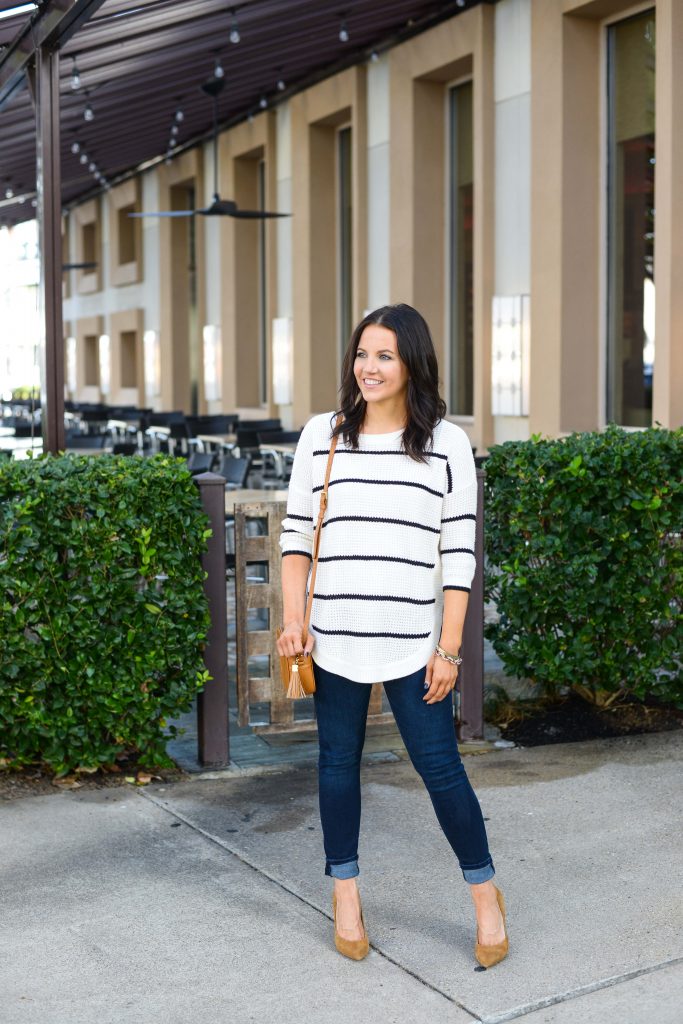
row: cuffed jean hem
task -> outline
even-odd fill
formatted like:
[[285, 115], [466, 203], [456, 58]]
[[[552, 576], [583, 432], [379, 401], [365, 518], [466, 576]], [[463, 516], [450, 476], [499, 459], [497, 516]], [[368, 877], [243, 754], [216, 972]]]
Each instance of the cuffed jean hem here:
[[342, 864], [332, 864], [326, 863], [325, 870], [325, 875], [342, 879], [346, 879], [358, 876], [359, 874], [358, 859], [353, 860]]
[[494, 877], [495, 873], [495, 869], [492, 862], [482, 867], [462, 869], [464, 880], [471, 884], [477, 884], [485, 882]]

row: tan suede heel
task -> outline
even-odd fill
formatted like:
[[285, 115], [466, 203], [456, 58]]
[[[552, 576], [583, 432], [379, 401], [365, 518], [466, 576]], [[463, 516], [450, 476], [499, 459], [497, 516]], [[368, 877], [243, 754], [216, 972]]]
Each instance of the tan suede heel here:
[[475, 941], [475, 957], [481, 966], [488, 968], [498, 963], [507, 956], [509, 949], [509, 940], [506, 927], [506, 914], [504, 898], [501, 890], [496, 887], [497, 901], [502, 914], [505, 933], [505, 937], [502, 942], [492, 945], [482, 945], [477, 941]]
[[332, 898], [335, 935], [335, 946], [340, 953], [354, 960], [361, 960], [366, 956], [369, 950], [369, 942], [363, 914], [362, 905], [361, 906], [361, 921], [365, 935], [361, 940], [349, 940], [344, 938], [337, 932], [336, 917], [337, 902], [336, 899], [336, 892], [333, 891]]

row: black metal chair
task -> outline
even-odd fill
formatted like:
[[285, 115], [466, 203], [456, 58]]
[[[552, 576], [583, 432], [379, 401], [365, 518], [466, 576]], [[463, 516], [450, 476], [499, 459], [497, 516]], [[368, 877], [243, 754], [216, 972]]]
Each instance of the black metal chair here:
[[136, 454], [138, 450], [137, 446], [135, 442], [119, 442], [113, 444], [113, 454], [118, 455], [132, 456]]
[[234, 457], [230, 455], [224, 455], [215, 471], [226, 479], [226, 488], [231, 489], [244, 488], [246, 485], [246, 481], [251, 465], [251, 460], [249, 456], [241, 457]]
[[215, 452], [199, 452], [193, 451], [187, 462], [188, 468], [192, 475], [212, 471], [216, 458]]
[[80, 434], [71, 437], [65, 441], [66, 447], [74, 449], [98, 449], [106, 447], [109, 437], [105, 434], [96, 434], [88, 435]]

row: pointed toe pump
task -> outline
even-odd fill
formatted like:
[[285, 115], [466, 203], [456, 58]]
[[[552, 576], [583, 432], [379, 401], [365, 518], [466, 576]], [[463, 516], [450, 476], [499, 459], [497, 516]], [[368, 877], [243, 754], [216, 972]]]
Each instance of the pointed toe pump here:
[[505, 903], [502, 891], [496, 887], [497, 900], [503, 919], [503, 924], [505, 933], [505, 937], [503, 941], [499, 943], [491, 945], [481, 945], [478, 941], [475, 941], [475, 957], [481, 966], [488, 968], [498, 963], [507, 956], [509, 949], [509, 940], [506, 925], [506, 916]]
[[361, 907], [361, 921], [364, 932], [364, 938], [357, 940], [350, 940], [342, 937], [337, 930], [337, 907], [336, 892], [333, 891], [332, 898], [333, 908], [335, 939], [335, 946], [340, 953], [354, 960], [361, 960], [368, 954], [369, 948], [369, 942], [363, 914], [362, 904]]

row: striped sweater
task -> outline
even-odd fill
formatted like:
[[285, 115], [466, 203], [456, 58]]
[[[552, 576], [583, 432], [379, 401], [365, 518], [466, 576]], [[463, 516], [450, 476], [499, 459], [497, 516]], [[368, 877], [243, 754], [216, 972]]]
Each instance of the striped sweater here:
[[[435, 427], [431, 447], [426, 447], [427, 463], [418, 463], [401, 451], [402, 431], [359, 435], [359, 449], [355, 452], [340, 435], [333, 460], [309, 628], [316, 639], [311, 658], [325, 669], [363, 684], [401, 678], [426, 665], [440, 637], [444, 589], [470, 590], [475, 567], [474, 544], [477, 494], [476, 473], [469, 438], [459, 426], [441, 419]], [[297, 553], [310, 557], [329, 451], [334, 412], [315, 415], [304, 426], [296, 449], [288, 492], [287, 509], [279, 541], [283, 557]]]

